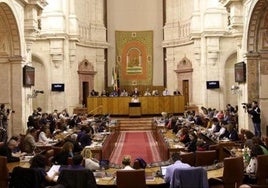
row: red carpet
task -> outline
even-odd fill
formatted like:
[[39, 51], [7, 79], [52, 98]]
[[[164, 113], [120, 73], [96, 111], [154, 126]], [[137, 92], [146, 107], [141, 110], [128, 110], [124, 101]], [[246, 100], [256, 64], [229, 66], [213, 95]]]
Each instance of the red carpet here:
[[147, 163], [157, 162], [161, 161], [157, 144], [153, 137], [153, 136], [151, 131], [145, 131], [143, 132], [121, 132], [118, 139], [117, 144], [110, 158], [110, 163], [116, 164], [120, 165], [123, 157], [125, 155], [130, 155], [132, 159], [132, 163], [137, 157], [140, 157], [144, 159]]

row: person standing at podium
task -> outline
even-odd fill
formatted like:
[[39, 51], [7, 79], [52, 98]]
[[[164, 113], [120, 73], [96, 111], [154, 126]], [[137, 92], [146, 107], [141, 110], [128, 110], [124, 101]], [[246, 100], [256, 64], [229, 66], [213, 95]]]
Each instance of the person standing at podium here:
[[137, 95], [133, 95], [132, 99], [131, 100], [132, 103], [138, 103], [139, 101], [138, 96]]

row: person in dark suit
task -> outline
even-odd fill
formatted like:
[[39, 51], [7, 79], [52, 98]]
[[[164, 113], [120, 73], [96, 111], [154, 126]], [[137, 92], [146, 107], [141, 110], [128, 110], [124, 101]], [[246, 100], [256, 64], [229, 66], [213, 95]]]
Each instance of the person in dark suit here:
[[181, 95], [180, 91], [177, 89], [173, 92], [173, 95]]
[[83, 166], [82, 167], [83, 156], [80, 154], [75, 154], [73, 158], [72, 159], [72, 165], [65, 166], [61, 166], [59, 170], [60, 171], [64, 170], [62, 169], [77, 170], [81, 170], [86, 168]]
[[258, 105], [258, 102], [257, 101], [253, 101], [252, 103], [252, 107], [247, 109], [248, 114], [252, 115], [251, 116], [254, 128], [255, 137], [256, 136], [261, 137], [261, 121], [260, 114], [261, 116], [261, 111]]
[[7, 157], [7, 161], [8, 163], [12, 162], [16, 162], [21, 160], [20, 159], [19, 157], [12, 156], [12, 150], [16, 148], [17, 146], [17, 142], [15, 140], [11, 139], [0, 148], [0, 154], [1, 156], [5, 156]]
[[140, 94], [139, 90], [137, 89], [139, 88], [135, 88], [134, 91], [133, 91], [131, 96], [139, 96]]
[[98, 96], [99, 93], [93, 89], [92, 90], [90, 93], [91, 96]]

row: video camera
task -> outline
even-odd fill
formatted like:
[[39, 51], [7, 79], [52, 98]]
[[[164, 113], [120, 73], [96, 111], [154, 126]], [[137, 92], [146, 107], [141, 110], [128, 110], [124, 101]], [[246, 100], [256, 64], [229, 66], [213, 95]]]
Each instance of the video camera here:
[[6, 112], [7, 110], [7, 114], [14, 113], [15, 113], [15, 111], [11, 109], [7, 109]]
[[253, 106], [249, 103], [242, 103], [242, 107], [245, 109], [251, 108]]

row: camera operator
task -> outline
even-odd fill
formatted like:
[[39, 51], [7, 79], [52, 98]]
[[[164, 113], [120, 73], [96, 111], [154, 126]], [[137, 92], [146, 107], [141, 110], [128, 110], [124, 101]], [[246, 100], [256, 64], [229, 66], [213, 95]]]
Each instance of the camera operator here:
[[257, 101], [253, 101], [252, 103], [252, 107], [251, 108], [247, 108], [248, 115], [249, 113], [251, 116], [254, 128], [254, 130], [255, 136], [260, 137], [261, 137], [261, 120], [260, 115], [261, 111], [258, 105], [258, 102]]
[[0, 107], [0, 111], [1, 119], [0, 126], [6, 130], [7, 130], [9, 117], [10, 117], [11, 113], [14, 113], [15, 111], [8, 109], [5, 108], [5, 104], [1, 104]]

